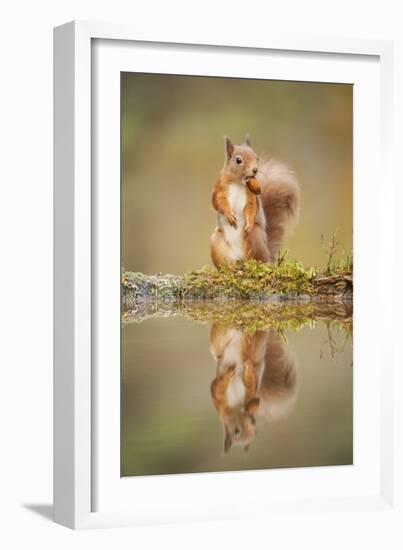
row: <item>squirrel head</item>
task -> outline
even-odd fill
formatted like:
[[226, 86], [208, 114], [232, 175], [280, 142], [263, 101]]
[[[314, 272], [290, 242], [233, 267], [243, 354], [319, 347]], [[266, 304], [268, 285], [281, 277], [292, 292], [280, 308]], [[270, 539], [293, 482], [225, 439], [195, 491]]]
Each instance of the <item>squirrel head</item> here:
[[256, 413], [259, 406], [259, 398], [253, 397], [246, 405], [244, 408], [231, 410], [227, 411], [225, 418], [222, 418], [224, 430], [224, 454], [228, 453], [233, 444], [235, 446], [241, 447], [247, 452], [252, 441], [256, 434]]
[[258, 171], [258, 157], [252, 146], [249, 136], [246, 136], [244, 144], [238, 145], [234, 145], [229, 137], [225, 137], [225, 158], [224, 169], [227, 176], [230, 180], [246, 183], [255, 177]]

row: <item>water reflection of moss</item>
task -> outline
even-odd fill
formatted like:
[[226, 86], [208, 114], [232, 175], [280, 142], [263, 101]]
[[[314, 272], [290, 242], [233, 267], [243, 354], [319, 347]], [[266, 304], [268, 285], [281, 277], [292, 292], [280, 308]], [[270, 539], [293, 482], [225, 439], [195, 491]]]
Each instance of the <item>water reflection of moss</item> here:
[[250, 334], [258, 330], [276, 329], [279, 333], [284, 333], [289, 330], [296, 332], [305, 327], [314, 328], [317, 323], [323, 321], [331, 325], [349, 335], [352, 333], [352, 304], [341, 303], [337, 304], [325, 302], [294, 303], [269, 303], [257, 301], [238, 300], [223, 302], [211, 300], [185, 300], [181, 302], [149, 301], [140, 303], [133, 309], [123, 311], [123, 323], [140, 322], [153, 317], [168, 317], [180, 315], [197, 322], [208, 324], [214, 323], [225, 328], [234, 327], [239, 328]]

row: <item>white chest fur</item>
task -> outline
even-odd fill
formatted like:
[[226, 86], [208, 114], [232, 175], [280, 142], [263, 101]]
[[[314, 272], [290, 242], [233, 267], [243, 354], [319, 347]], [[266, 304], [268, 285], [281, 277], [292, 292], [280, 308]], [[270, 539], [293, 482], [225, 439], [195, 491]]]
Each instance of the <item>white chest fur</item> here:
[[243, 367], [242, 352], [244, 344], [244, 339], [245, 337], [242, 331], [238, 329], [229, 329], [226, 336], [225, 346], [222, 351], [218, 366], [218, 374], [224, 374], [230, 365], [236, 365], [237, 372], [241, 372]]
[[247, 195], [246, 186], [242, 183], [231, 183], [229, 187], [228, 196], [228, 200], [230, 205], [233, 212], [237, 217], [237, 218], [242, 216], [244, 220], [244, 212], [246, 204], [247, 199]]
[[235, 407], [243, 403], [246, 390], [242, 378], [244, 367], [242, 350], [245, 337], [241, 330], [232, 329], [227, 333], [228, 340], [224, 350], [223, 355], [220, 361], [218, 370], [219, 374], [225, 373], [229, 366], [234, 365], [236, 366], [236, 372], [227, 389], [227, 400], [230, 407]]
[[244, 259], [244, 253], [243, 238], [245, 223], [245, 208], [247, 200], [247, 192], [244, 184], [235, 182], [230, 184], [228, 192], [228, 201], [232, 212], [235, 216], [237, 221], [237, 228], [232, 227], [225, 218], [226, 217], [220, 215], [220, 223], [223, 228], [226, 241], [232, 251], [234, 260], [239, 260]]

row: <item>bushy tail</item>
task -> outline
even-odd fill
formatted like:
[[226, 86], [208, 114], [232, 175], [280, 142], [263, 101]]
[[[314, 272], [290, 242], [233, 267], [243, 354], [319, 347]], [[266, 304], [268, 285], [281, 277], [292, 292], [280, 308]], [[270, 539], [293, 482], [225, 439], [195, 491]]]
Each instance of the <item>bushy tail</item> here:
[[286, 165], [276, 160], [272, 159], [264, 162], [259, 170], [258, 178], [261, 185], [261, 196], [263, 208], [266, 219], [266, 229], [269, 248], [273, 262], [277, 257], [278, 253], [282, 245], [287, 232], [295, 226], [298, 220], [300, 203], [300, 189], [298, 181], [293, 171]]
[[265, 365], [262, 377], [259, 385], [258, 396], [260, 397], [259, 414], [267, 420], [279, 419], [286, 416], [292, 411], [297, 399], [298, 391], [297, 364], [296, 358], [286, 348], [275, 329], [268, 332], [266, 352], [264, 361]]

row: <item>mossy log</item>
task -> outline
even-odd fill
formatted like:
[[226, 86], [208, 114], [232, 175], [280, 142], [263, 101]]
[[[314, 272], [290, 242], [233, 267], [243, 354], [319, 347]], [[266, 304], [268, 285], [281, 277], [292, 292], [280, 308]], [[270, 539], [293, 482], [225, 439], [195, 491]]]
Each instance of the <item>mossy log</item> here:
[[287, 262], [281, 265], [271, 265], [250, 261], [240, 265], [226, 266], [218, 270], [206, 268], [188, 273], [182, 276], [166, 274], [146, 275], [140, 273], [122, 272], [122, 294], [123, 310], [129, 310], [144, 301], [173, 302], [182, 302], [192, 300], [210, 300], [222, 302], [233, 300], [255, 300], [276, 303], [292, 302], [297, 303], [323, 302], [338, 303], [352, 303], [353, 283], [352, 272], [345, 271], [331, 274], [321, 273], [312, 268], [306, 269], [296, 262]]

